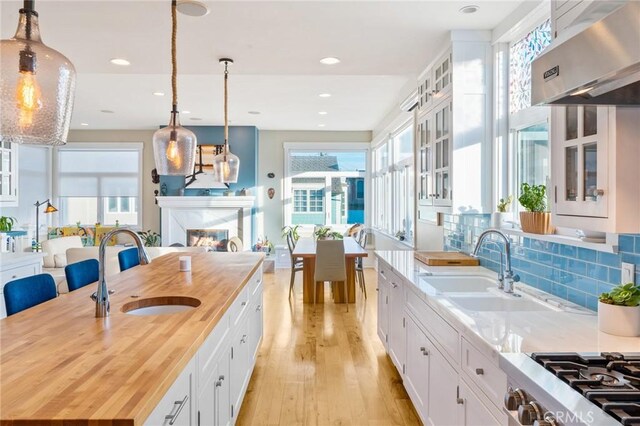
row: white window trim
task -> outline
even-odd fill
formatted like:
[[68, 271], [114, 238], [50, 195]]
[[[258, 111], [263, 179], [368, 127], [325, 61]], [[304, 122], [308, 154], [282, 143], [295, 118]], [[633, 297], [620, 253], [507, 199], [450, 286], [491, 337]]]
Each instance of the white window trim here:
[[320, 187], [316, 186], [314, 187], [310, 185], [305, 185], [307, 186], [297, 187], [297, 186], [293, 188], [293, 191], [299, 190], [301, 191], [305, 191], [306, 195], [306, 210], [302, 211], [295, 211], [295, 206], [293, 206], [292, 214], [321, 214], [325, 213], [325, 197], [322, 198], [322, 211], [314, 211], [310, 210], [311, 206], [311, 196], [310, 191], [324, 191], [325, 187], [323, 186]]
[[[119, 151], [123, 150], [138, 151], [138, 167], [139, 173], [138, 188], [139, 200], [138, 204], [137, 221], [138, 225], [131, 228], [136, 230], [143, 229], [143, 225], [142, 221], [144, 205], [143, 200], [143, 171], [144, 143], [140, 142], [101, 142], [97, 143], [73, 142], [66, 145], [54, 147], [51, 157], [52, 165], [52, 198], [59, 204], [58, 189], [58, 152], [63, 151], [78, 150], [97, 151], [114, 150]], [[57, 223], [59, 220], [56, 216], [55, 220], [58, 226], [69, 225]], [[103, 203], [98, 203], [99, 212], [105, 208], [99, 205]]]
[[[367, 166], [365, 172], [365, 226], [369, 227], [371, 223], [371, 200], [369, 182], [371, 178], [371, 146], [369, 142], [336, 142], [320, 143], [298, 142], [287, 142], [282, 145], [284, 150], [283, 173], [284, 178], [283, 187], [284, 194], [283, 201], [283, 226], [291, 226], [291, 216], [293, 212], [292, 185], [292, 177], [289, 167], [289, 159], [292, 151], [306, 151], [310, 152], [325, 151], [334, 151], [339, 152], [352, 151], [365, 152], [365, 163]], [[295, 177], [326, 177], [329, 172], [306, 172]], [[341, 176], [352, 177], [360, 177], [360, 172], [340, 172]], [[325, 206], [331, 205], [331, 195], [329, 191], [326, 191]], [[330, 209], [324, 208], [325, 215], [329, 215]]]

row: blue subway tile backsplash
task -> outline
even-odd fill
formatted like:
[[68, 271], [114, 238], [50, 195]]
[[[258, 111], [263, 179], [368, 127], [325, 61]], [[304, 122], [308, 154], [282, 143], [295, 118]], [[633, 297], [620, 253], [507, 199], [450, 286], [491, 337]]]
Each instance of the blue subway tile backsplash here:
[[[621, 261], [636, 264], [636, 283], [640, 282], [640, 234], [629, 234], [619, 236], [619, 253], [608, 253], [575, 246], [544, 241], [529, 237], [512, 236], [512, 260], [514, 271], [520, 275], [522, 282], [529, 285], [573, 302], [595, 311], [599, 294], [610, 290], [621, 282]], [[490, 227], [490, 215], [444, 215], [444, 245], [446, 250], [469, 252], [473, 249], [471, 243], [481, 232]], [[495, 244], [485, 244], [479, 253], [482, 266], [498, 271], [500, 267], [500, 248]], [[471, 235], [471, 241], [466, 240]]]

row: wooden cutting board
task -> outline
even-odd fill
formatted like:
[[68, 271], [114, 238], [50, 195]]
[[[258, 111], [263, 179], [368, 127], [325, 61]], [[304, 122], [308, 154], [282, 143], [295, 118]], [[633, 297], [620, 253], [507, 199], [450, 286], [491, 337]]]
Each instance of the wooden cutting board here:
[[470, 256], [463, 253], [455, 252], [422, 251], [416, 251], [414, 254], [415, 258], [429, 266], [479, 266], [479, 259]]

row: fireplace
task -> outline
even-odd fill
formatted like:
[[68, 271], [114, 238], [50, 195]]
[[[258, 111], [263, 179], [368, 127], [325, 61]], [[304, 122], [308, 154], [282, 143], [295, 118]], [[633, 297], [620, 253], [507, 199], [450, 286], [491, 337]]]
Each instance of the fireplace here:
[[226, 251], [227, 244], [229, 235], [229, 231], [225, 229], [187, 229], [187, 246], [204, 247], [209, 247], [215, 251]]
[[[255, 200], [254, 196], [160, 196], [156, 198], [161, 211], [161, 235], [163, 247], [180, 244], [187, 246], [196, 244], [196, 241], [201, 240], [201, 244], [205, 244], [214, 247], [213, 241], [220, 242], [237, 236], [243, 241], [245, 250], [249, 250], [252, 244], [252, 228], [253, 218], [252, 212]], [[217, 232], [227, 232], [223, 235]]]

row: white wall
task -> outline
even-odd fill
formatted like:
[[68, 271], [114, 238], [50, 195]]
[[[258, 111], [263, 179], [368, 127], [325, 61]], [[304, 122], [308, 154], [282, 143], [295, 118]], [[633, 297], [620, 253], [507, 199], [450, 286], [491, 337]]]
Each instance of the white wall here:
[[[35, 227], [35, 201], [43, 201], [50, 197], [51, 153], [51, 148], [25, 145], [19, 145], [18, 150], [18, 207], [1, 208], [0, 215], [14, 217], [17, 221], [13, 229], [23, 229], [28, 230], [31, 237]], [[52, 216], [56, 213], [44, 215], [44, 205], [40, 209], [41, 236], [46, 234], [46, 225], [51, 222]]]
[[[367, 131], [295, 131], [261, 130], [259, 134], [258, 177], [255, 192], [257, 199], [257, 226], [256, 235], [260, 237], [266, 236], [275, 244], [281, 244], [281, 230], [284, 222], [283, 218], [284, 160], [284, 143], [309, 143], [312, 149], [314, 143], [335, 143], [338, 149], [340, 143], [351, 142], [371, 142], [371, 132]], [[267, 190], [272, 187], [276, 192], [272, 200], [267, 197]], [[266, 177], [271, 171], [276, 175], [273, 179]]]

